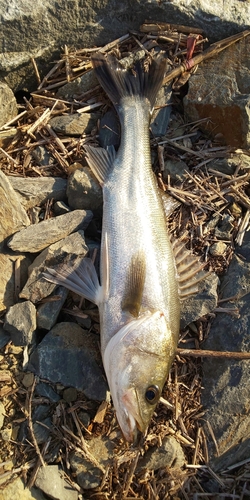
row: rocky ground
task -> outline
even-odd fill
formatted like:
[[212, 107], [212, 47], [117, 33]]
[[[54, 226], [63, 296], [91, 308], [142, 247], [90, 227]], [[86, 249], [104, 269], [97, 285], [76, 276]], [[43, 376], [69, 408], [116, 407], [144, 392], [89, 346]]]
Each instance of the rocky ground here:
[[[91, 49], [64, 52], [60, 61], [53, 65], [49, 74], [41, 81], [37, 69], [38, 89], [17, 106], [13, 94], [7, 89], [8, 114], [4, 118], [0, 131], [1, 250], [0, 323], [0, 415], [1, 441], [0, 498], [109, 499], [226, 498], [246, 498], [250, 494], [249, 473], [249, 361], [244, 359], [195, 357], [185, 354], [183, 348], [229, 351], [249, 352], [250, 233], [249, 146], [249, 38], [244, 38], [202, 64], [192, 76], [187, 72], [177, 79], [171, 72], [193, 53], [187, 53], [187, 32], [159, 31], [159, 25], [143, 25], [141, 33], [129, 34], [102, 48], [104, 52], [112, 51], [124, 60], [136, 52], [139, 58], [160, 47], [169, 52], [169, 75], [160, 93], [151, 125], [152, 164], [161, 189], [175, 200], [175, 209], [168, 217], [168, 228], [174, 238], [181, 238], [212, 272], [199, 286], [199, 293], [183, 302], [179, 350], [147, 435], [138, 449], [130, 448], [124, 443], [116, 421], [103, 370], [99, 349], [99, 323], [97, 307], [64, 289], [45, 281], [42, 274], [48, 267], [77, 265], [88, 253], [98, 266], [101, 228], [102, 191], [85, 162], [84, 144], [119, 145], [119, 128], [116, 116], [93, 74], [90, 61]], [[196, 56], [205, 48], [201, 32], [191, 36]]]

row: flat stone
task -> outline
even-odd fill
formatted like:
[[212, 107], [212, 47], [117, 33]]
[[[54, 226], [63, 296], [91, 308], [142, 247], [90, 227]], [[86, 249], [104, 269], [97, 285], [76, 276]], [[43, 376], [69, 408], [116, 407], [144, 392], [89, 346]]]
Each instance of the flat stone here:
[[36, 328], [36, 309], [33, 303], [29, 301], [24, 301], [24, 302], [16, 304], [10, 307], [5, 317], [4, 329], [9, 332], [12, 341], [14, 345], [20, 346], [24, 346], [29, 345], [34, 341], [34, 337]]
[[[103, 476], [102, 470], [86, 459], [82, 455], [77, 452], [72, 452], [69, 458], [71, 466], [73, 470], [76, 475], [76, 480], [79, 485], [84, 489], [88, 490], [93, 488], [97, 488], [100, 484]], [[101, 467], [106, 468], [111, 463], [114, 456], [114, 443], [108, 438], [104, 436], [99, 436], [92, 439], [88, 442], [89, 447], [89, 451], [93, 457], [97, 460]]]
[[29, 268], [29, 277], [27, 282], [19, 295], [22, 298], [30, 300], [35, 303], [51, 294], [55, 290], [56, 285], [45, 280], [43, 273], [50, 267], [54, 267], [59, 264], [70, 266], [77, 265], [81, 259], [85, 257], [88, 251], [88, 248], [85, 243], [84, 232], [81, 230], [51, 245], [40, 253]]
[[16, 479], [10, 481], [0, 492], [0, 500], [46, 500], [46, 499], [42, 492], [38, 489], [34, 487], [30, 489], [27, 488], [24, 483], [20, 477]]
[[56, 161], [55, 160], [53, 156], [47, 149], [45, 146], [37, 146], [36, 148], [32, 150], [31, 155], [36, 161], [39, 164], [37, 165], [43, 166], [54, 165], [52, 164]]
[[29, 360], [28, 369], [40, 377], [48, 380], [54, 383], [60, 383], [67, 387], [73, 387], [82, 392], [90, 399], [100, 401], [105, 400], [108, 389], [107, 385], [104, 379], [103, 373], [95, 361], [94, 357], [85, 345], [84, 331], [79, 325], [69, 322], [58, 323], [44, 338], [38, 346], [32, 353]]
[[25, 373], [25, 374], [22, 380], [22, 385], [27, 388], [31, 387], [33, 385], [34, 381], [34, 374], [32, 373]]
[[102, 196], [102, 190], [100, 185], [92, 173], [89, 167], [83, 167], [74, 171], [68, 179], [67, 192], [69, 206], [74, 209], [82, 209], [87, 210], [89, 209], [94, 210], [102, 206], [103, 199]]
[[148, 449], [145, 454], [138, 462], [137, 471], [144, 469], [151, 470], [157, 470], [164, 467], [173, 468], [182, 468], [186, 461], [184, 453], [181, 446], [173, 436], [168, 436], [163, 439], [161, 446], [154, 446]]
[[30, 208], [43, 205], [46, 201], [53, 198], [54, 201], [66, 201], [67, 199], [66, 194], [67, 180], [59, 177], [38, 177], [34, 178], [30, 177], [29, 178], [19, 177], [12, 177], [12, 176], [8, 178], [12, 187], [18, 196], [19, 200], [24, 208], [27, 210]]
[[0, 311], [3, 311], [16, 303], [17, 298], [14, 294], [19, 291], [15, 287], [16, 283], [15, 278], [15, 266], [19, 269], [20, 273], [20, 284], [22, 288], [26, 282], [28, 277], [28, 267], [31, 263], [30, 259], [26, 256], [22, 255], [9, 255], [4, 253], [0, 253], [0, 267], [1, 271], [0, 290]]
[[[202, 400], [206, 413], [206, 418], [211, 425], [218, 445], [219, 453], [218, 457], [211, 438], [208, 439], [211, 464], [215, 470], [223, 469], [248, 457], [250, 441], [249, 435], [250, 419], [249, 409], [250, 393], [249, 383], [250, 373], [250, 367], [249, 362], [223, 358], [219, 359], [209, 358], [204, 358], [203, 365], [203, 384]], [[250, 283], [250, 262], [246, 262], [234, 256], [225, 275], [221, 280], [221, 299], [239, 295], [237, 300], [222, 303], [224, 308], [238, 308], [239, 312], [238, 316], [222, 313], [217, 314], [212, 324], [208, 338], [202, 348], [221, 351], [250, 351], [249, 337], [250, 325], [250, 307], [249, 303]]]
[[0, 218], [1, 222], [0, 229], [0, 250], [3, 248], [5, 240], [11, 235], [17, 231], [31, 225], [27, 214], [20, 202], [18, 197], [15, 192], [10, 182], [8, 177], [0, 169], [0, 197], [1, 201], [0, 208]]
[[0, 107], [1, 111], [0, 120], [0, 126], [2, 126], [13, 118], [18, 114], [17, 103], [13, 92], [9, 86], [5, 83], [2, 81], [0, 81]]
[[39, 305], [37, 309], [37, 327], [42, 329], [49, 330], [55, 325], [56, 321], [68, 295], [68, 289], [62, 286], [57, 286], [52, 293], [50, 298], [55, 297], [59, 300], [49, 301]]
[[63, 134], [71, 136], [79, 136], [83, 134], [90, 134], [93, 129], [97, 124], [97, 122], [101, 115], [98, 113], [74, 113], [76, 114], [57, 116], [48, 121], [52, 128], [56, 133]]
[[57, 93], [57, 97], [69, 100], [77, 99], [81, 98], [82, 94], [92, 89], [100, 83], [98, 81], [93, 70], [90, 70], [80, 77], [76, 79], [72, 82], [67, 83], [60, 88]]
[[189, 88], [188, 93], [184, 98], [184, 111], [189, 120], [197, 120], [208, 117], [210, 119], [200, 124], [200, 128], [206, 132], [219, 134], [222, 138], [223, 142], [233, 148], [248, 148], [250, 145], [250, 122], [249, 109], [250, 97], [249, 40], [246, 38], [228, 47], [225, 51], [220, 52], [215, 58], [203, 62], [189, 80]]
[[215, 273], [212, 273], [203, 280], [198, 284], [198, 293], [185, 299], [181, 304], [181, 327], [182, 329], [192, 322], [206, 315], [214, 310], [217, 305], [218, 295], [217, 290], [219, 279]]
[[86, 229], [92, 217], [92, 212], [81, 210], [74, 210], [74, 211], [49, 219], [43, 221], [38, 224], [34, 224], [14, 234], [8, 242], [8, 247], [15, 251], [24, 252], [37, 253], [50, 245], [66, 237], [70, 234], [81, 229], [82, 230]]
[[35, 485], [47, 495], [51, 498], [55, 500], [78, 500], [78, 494], [77, 490], [73, 489], [69, 484], [64, 478], [64, 474], [58, 465], [46, 465], [45, 467], [41, 467], [38, 472], [35, 483]]

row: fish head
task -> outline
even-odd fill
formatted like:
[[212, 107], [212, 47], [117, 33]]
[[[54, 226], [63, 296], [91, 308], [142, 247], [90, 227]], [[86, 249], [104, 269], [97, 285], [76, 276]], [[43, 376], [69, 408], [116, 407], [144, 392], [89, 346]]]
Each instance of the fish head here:
[[175, 353], [175, 343], [169, 326], [163, 313], [159, 311], [152, 312], [146, 311], [137, 318], [132, 319], [121, 328], [108, 343], [104, 353], [104, 365], [118, 421], [125, 439], [130, 442], [135, 442], [138, 430], [145, 433], [158, 402]]

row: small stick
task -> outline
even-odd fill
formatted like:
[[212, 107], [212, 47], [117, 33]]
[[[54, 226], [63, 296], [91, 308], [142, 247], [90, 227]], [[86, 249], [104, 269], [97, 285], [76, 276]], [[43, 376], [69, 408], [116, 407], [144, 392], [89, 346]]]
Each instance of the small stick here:
[[14, 165], [18, 165], [18, 162], [11, 157], [5, 150], [0, 147], [0, 152], [4, 154], [3, 155], [7, 157], [13, 164], [14, 162]]
[[132, 481], [133, 477], [138, 461], [140, 453], [139, 451], [138, 451], [135, 457], [130, 466], [126, 483], [127, 483], [125, 488], [123, 491], [123, 498], [126, 498], [128, 494], [129, 489]]
[[194, 349], [187, 349], [177, 348], [177, 349], [176, 353], [181, 356], [202, 357], [222, 358], [233, 359], [245, 360], [250, 359], [250, 352], [245, 352], [223, 351], [214, 351], [210, 350]]
[[36, 383], [36, 378], [35, 376], [31, 389], [28, 406], [28, 423], [32, 439], [36, 452], [40, 460], [40, 461], [44, 468], [45, 467], [45, 463], [44, 461], [38, 445], [37, 442], [34, 432], [33, 424], [32, 419], [32, 399]]
[[70, 77], [70, 69], [69, 56], [68, 49], [67, 45], [64, 46], [65, 58], [65, 69], [67, 80], [67, 82], [70, 82], [71, 78]]
[[22, 112], [16, 116], [8, 122], [1, 126], [0, 129], [1, 130], [5, 130], [10, 125], [11, 125], [27, 114], [27, 110], [26, 110]]
[[37, 65], [35, 60], [34, 57], [31, 57], [31, 60], [35, 73], [38, 85], [42, 84], [41, 83], [41, 80]]
[[109, 43], [100, 49], [98, 50], [97, 48], [97, 51], [104, 52], [106, 52], [117, 45], [122, 43], [124, 41], [129, 39], [130, 38], [130, 34], [127, 34]]

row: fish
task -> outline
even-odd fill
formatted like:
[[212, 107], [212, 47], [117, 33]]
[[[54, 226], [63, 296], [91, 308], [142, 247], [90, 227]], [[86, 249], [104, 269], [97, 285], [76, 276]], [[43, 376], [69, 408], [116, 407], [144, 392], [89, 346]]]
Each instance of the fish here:
[[[97, 78], [116, 109], [120, 121], [121, 141], [117, 154], [112, 146], [105, 150], [99, 147], [85, 146], [88, 164], [102, 186], [103, 192], [103, 210], [100, 271], [100, 282], [93, 261], [86, 257], [76, 269], [49, 270], [44, 276], [50, 281], [63, 285], [96, 304], [99, 310], [102, 359], [119, 425], [126, 440], [134, 444], [141, 433], [145, 435], [166, 381], [175, 355], [179, 335], [180, 319], [180, 287], [178, 281], [178, 271], [172, 244], [167, 229], [162, 197], [151, 164], [149, 124], [157, 93], [162, 84], [166, 67], [166, 60], [162, 53], [153, 58], [147, 69], [138, 61], [132, 69], [125, 69], [115, 57], [98, 52], [91, 59]], [[178, 262], [186, 261], [187, 257], [181, 246], [177, 244]], [[184, 289], [186, 267], [190, 268], [190, 262], [182, 270]]]

